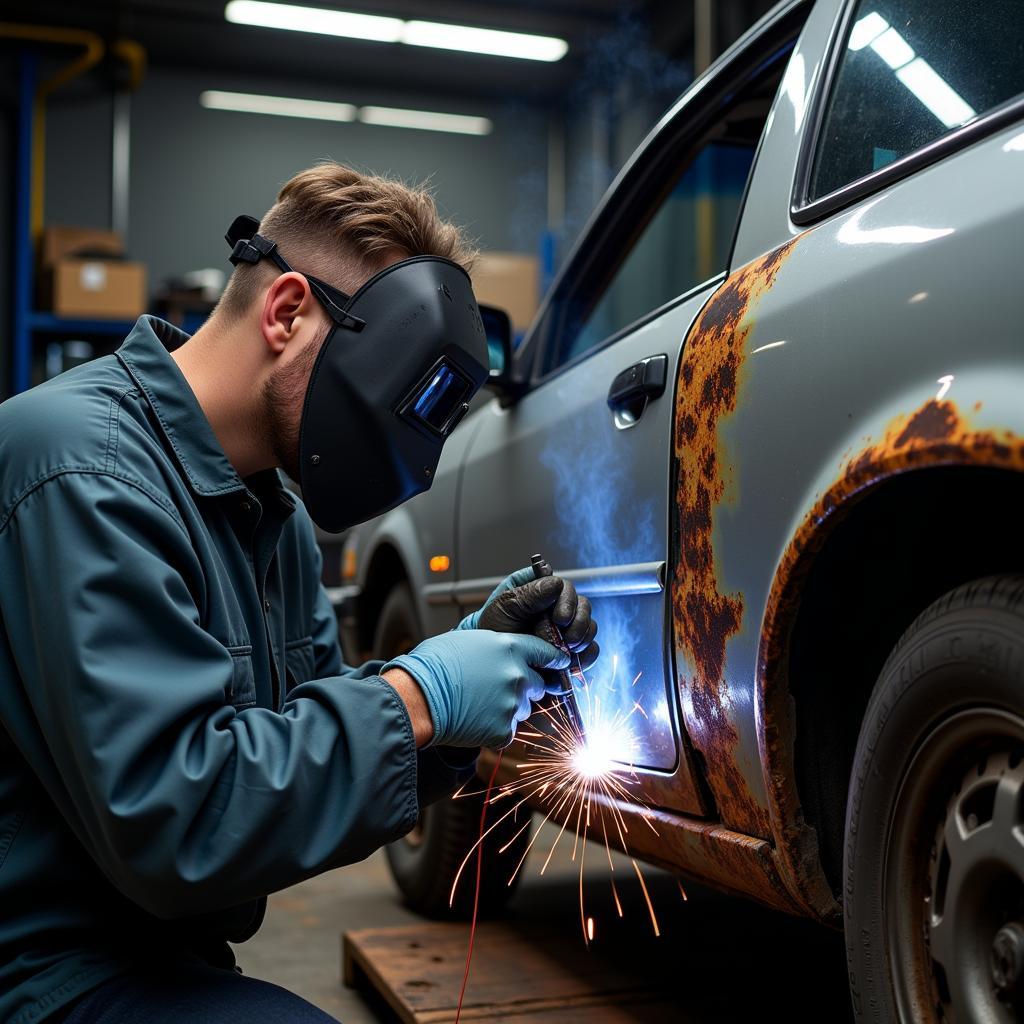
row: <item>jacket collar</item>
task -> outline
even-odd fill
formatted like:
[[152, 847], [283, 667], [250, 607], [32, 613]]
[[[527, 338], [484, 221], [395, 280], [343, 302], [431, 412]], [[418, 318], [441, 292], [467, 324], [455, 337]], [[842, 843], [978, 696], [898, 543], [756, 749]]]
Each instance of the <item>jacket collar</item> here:
[[190, 337], [169, 323], [150, 315], [143, 315], [115, 353], [148, 400], [178, 464], [195, 492], [204, 496], [215, 496], [245, 490], [246, 486], [227, 458], [191, 388], [169, 353]]

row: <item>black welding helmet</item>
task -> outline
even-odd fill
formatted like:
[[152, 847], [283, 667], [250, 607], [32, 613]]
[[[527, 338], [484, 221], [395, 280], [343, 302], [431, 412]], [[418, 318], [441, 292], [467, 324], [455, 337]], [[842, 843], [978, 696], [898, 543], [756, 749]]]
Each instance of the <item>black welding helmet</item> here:
[[[299, 439], [300, 486], [310, 516], [323, 530], [336, 533], [389, 510], [431, 486], [443, 443], [468, 410], [471, 399], [488, 376], [488, 351], [485, 331], [468, 274], [455, 263], [437, 256], [417, 256], [395, 263], [375, 275], [350, 297], [309, 274], [304, 276], [333, 323], [313, 367], [304, 402]], [[227, 232], [232, 264], [270, 259], [283, 272], [292, 270], [273, 242], [257, 234], [258, 222], [252, 217], [238, 217]]]

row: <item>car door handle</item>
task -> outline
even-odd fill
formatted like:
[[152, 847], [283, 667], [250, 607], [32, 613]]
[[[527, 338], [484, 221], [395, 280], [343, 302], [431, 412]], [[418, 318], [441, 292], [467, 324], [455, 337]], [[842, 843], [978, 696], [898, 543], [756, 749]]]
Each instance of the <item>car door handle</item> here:
[[616, 427], [623, 429], [634, 425], [643, 413], [648, 403], [661, 395], [665, 391], [667, 376], [667, 355], [659, 354], [644, 358], [621, 372], [613, 380], [608, 393], [607, 402], [614, 415]]

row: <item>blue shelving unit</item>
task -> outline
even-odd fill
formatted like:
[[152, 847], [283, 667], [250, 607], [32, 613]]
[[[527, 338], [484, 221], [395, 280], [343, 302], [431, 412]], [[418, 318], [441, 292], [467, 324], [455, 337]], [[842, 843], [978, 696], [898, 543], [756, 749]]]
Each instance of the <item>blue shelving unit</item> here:
[[48, 312], [29, 312], [27, 319], [30, 333], [66, 333], [76, 336], [86, 334], [100, 335], [104, 334], [125, 335], [134, 327], [135, 320], [112, 320], [62, 317]]
[[[13, 330], [11, 350], [11, 390], [14, 394], [30, 388], [35, 340], [43, 336], [52, 341], [63, 335], [63, 340], [92, 336], [124, 337], [134, 326], [134, 321], [84, 318], [69, 318], [34, 309], [35, 281], [35, 252], [30, 223], [33, 128], [33, 101], [37, 82], [38, 58], [34, 53], [26, 52], [21, 56], [19, 79], [19, 105], [14, 254]], [[201, 325], [203, 317], [189, 315], [181, 327], [188, 333], [192, 333]]]
[[37, 59], [34, 54], [25, 53], [21, 58], [19, 78], [19, 107], [14, 254], [13, 334], [12, 343], [12, 390], [15, 394], [28, 388], [30, 382], [32, 333], [29, 321], [31, 313], [33, 286], [33, 250], [30, 227], [31, 183], [31, 161], [33, 126], [32, 106], [37, 74]]

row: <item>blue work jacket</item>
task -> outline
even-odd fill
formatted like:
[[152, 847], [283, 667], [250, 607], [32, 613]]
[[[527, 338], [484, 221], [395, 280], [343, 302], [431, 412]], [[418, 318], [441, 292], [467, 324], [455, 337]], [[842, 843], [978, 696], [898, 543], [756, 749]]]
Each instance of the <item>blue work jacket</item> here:
[[472, 770], [454, 771], [433, 748], [417, 753], [405, 705], [372, 663], [354, 671], [342, 664], [332, 610], [320, 582], [320, 557], [307, 513], [271, 470], [242, 480], [231, 466], [191, 390], [168, 352], [186, 337], [157, 318], [142, 317], [117, 353], [82, 365], [0, 406], [0, 1022], [38, 1022], [109, 977], [161, 958], [198, 956], [214, 964], [234, 964], [228, 941], [244, 941], [260, 927], [267, 894], [334, 867], [358, 860], [413, 828], [421, 804], [456, 787]]

